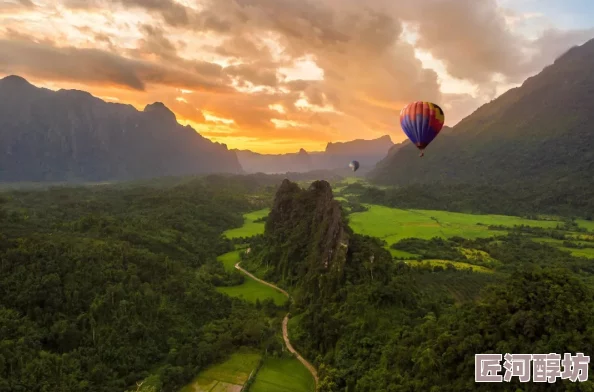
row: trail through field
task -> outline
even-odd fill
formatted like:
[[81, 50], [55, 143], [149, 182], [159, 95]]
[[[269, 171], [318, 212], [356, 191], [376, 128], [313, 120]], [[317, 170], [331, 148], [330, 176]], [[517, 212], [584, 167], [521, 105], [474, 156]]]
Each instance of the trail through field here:
[[[283, 318], [282, 329], [283, 338], [287, 347], [290, 352], [294, 354], [299, 361], [309, 370], [315, 380], [316, 390], [318, 385], [318, 377], [316, 369], [295, 350], [291, 344], [289, 338], [288, 331], [288, 327], [289, 313]], [[235, 264], [235, 268], [244, 274], [258, 282], [273, 288], [282, 293], [289, 298], [289, 294], [284, 290], [270, 283], [258, 278], [252, 274], [241, 267], [239, 262]]]
[[239, 262], [235, 264], [235, 268], [237, 269], [251, 278], [257, 281], [262, 284], [269, 286], [282, 293], [289, 298], [289, 294], [284, 290], [270, 283], [260, 279], [255, 276], [246, 270], [239, 266]]
[[297, 358], [310, 372], [314, 378], [317, 390], [318, 378], [316, 369], [296, 351], [292, 346], [289, 339], [288, 332], [288, 327], [289, 313], [284, 317], [282, 325], [283, 338], [287, 347], [290, 352], [294, 354]]

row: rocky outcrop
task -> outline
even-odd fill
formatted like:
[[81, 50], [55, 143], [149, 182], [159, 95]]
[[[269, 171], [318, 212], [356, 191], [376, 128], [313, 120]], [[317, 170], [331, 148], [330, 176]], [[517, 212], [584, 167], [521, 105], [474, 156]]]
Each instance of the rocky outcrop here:
[[316, 181], [307, 189], [301, 189], [297, 184], [285, 179], [277, 191], [273, 206], [266, 222], [263, 245], [260, 250], [261, 262], [274, 269], [272, 279], [292, 286], [298, 284], [302, 293], [298, 301], [309, 302], [308, 299], [329, 296], [343, 283], [351, 233], [345, 221], [340, 203], [333, 199], [331, 187], [327, 181]]

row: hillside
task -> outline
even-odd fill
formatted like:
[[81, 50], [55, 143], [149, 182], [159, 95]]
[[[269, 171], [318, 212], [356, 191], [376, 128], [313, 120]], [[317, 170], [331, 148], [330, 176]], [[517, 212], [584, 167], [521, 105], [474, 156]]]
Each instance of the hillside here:
[[171, 111], [160, 102], [146, 106], [142, 112], [129, 105], [107, 103], [83, 91], [69, 90], [53, 91], [33, 86], [24, 79], [17, 76], [10, 76], [0, 80], [0, 182], [48, 181], [91, 181], [124, 180], [173, 175], [184, 175], [215, 172], [242, 172], [235, 154], [224, 145], [212, 142], [198, 134], [192, 127], [180, 125]]
[[[592, 94], [594, 90], [594, 39], [581, 46], [574, 47], [537, 75], [526, 80], [521, 87], [510, 90], [495, 100], [481, 107], [454, 127], [453, 131], [439, 136], [428, 148], [424, 158], [419, 160], [417, 150], [409, 143], [393, 148], [388, 155], [369, 175], [375, 183], [395, 185], [424, 184], [443, 185], [466, 184], [492, 186], [514, 187], [518, 185], [533, 190], [547, 187], [562, 191], [571, 189], [584, 195], [592, 194], [594, 184], [589, 180], [594, 169], [594, 100]], [[558, 195], [551, 198], [564, 197]]]
[[370, 140], [359, 139], [346, 142], [329, 142], [324, 151], [308, 152], [303, 149], [296, 153], [280, 154], [260, 154], [245, 150], [232, 150], [237, 153], [239, 161], [245, 171], [251, 173], [259, 172], [268, 173], [302, 172], [314, 170], [330, 170], [343, 168], [348, 169], [348, 163], [353, 160], [358, 160], [361, 165], [360, 172], [365, 172], [386, 156], [387, 152], [394, 145], [389, 135], [385, 135], [379, 138]]

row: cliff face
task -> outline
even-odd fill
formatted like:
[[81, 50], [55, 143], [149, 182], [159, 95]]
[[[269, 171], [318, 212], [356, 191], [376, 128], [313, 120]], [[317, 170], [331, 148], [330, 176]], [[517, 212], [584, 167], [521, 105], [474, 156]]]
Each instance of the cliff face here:
[[273, 206], [266, 223], [262, 256], [262, 262], [273, 269], [273, 278], [291, 285], [299, 285], [307, 298], [330, 295], [344, 279], [350, 233], [343, 216], [340, 204], [333, 199], [331, 188], [327, 181], [316, 181], [306, 190], [302, 189], [296, 184], [285, 179], [277, 191]]
[[248, 263], [255, 263], [267, 269], [267, 278], [295, 288], [294, 293], [295, 303], [299, 306], [324, 303], [342, 298], [346, 295], [346, 281], [355, 284], [375, 280], [377, 283], [389, 275], [380, 273], [393, 263], [390, 254], [375, 241], [354, 234], [348, 225], [339, 202], [333, 199], [331, 187], [327, 181], [316, 181], [307, 189], [300, 188], [297, 184], [285, 179], [279, 187], [270, 213], [267, 219], [263, 238], [259, 241]]
[[142, 112], [129, 105], [107, 103], [86, 92], [74, 90], [53, 91], [35, 87], [22, 78], [15, 76], [10, 76], [0, 80], [0, 181], [12, 182], [25, 181], [93, 181], [124, 180], [168, 176], [221, 172], [240, 173], [241, 169], [236, 155], [223, 144], [214, 143], [198, 134], [192, 127], [179, 125], [173, 113], [166, 106], [159, 102], [147, 106]]

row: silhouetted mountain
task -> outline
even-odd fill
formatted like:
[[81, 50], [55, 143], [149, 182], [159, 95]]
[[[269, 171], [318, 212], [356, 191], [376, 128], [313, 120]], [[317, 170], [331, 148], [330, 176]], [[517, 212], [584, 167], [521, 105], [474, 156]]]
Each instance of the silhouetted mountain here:
[[260, 154], [249, 151], [235, 150], [238, 156], [239, 161], [245, 171], [253, 173], [257, 172], [270, 173], [303, 172], [314, 170], [320, 170], [345, 169], [343, 174], [347, 174], [349, 161], [358, 160], [361, 166], [357, 173], [364, 173], [385, 157], [388, 151], [393, 144], [389, 136], [385, 135], [377, 139], [369, 140], [359, 139], [347, 142], [327, 143], [325, 151], [313, 152], [307, 152], [302, 148], [298, 153], [278, 154]]
[[324, 152], [314, 159], [316, 163], [330, 169], [341, 168], [346, 167], [350, 161], [357, 160], [361, 166], [361, 170], [372, 168], [377, 163], [386, 156], [393, 143], [389, 135], [385, 135], [379, 138], [371, 140], [366, 140], [358, 139], [347, 142], [328, 143]]
[[[463, 184], [505, 187], [516, 187], [535, 190], [545, 187], [563, 192], [573, 189], [585, 196], [594, 194], [594, 183], [591, 176], [594, 171], [594, 66], [594, 39], [581, 46], [574, 47], [537, 75], [526, 80], [521, 87], [510, 90], [495, 100], [481, 107], [454, 127], [453, 131], [442, 134], [428, 147], [424, 158], [418, 158], [418, 151], [410, 143], [394, 146], [388, 155], [370, 174], [370, 178], [377, 183], [396, 185], [419, 184], [446, 185]], [[566, 197], [558, 193], [550, 198]]]
[[166, 106], [159, 102], [146, 106], [144, 111], [138, 111], [133, 106], [105, 102], [86, 92], [74, 90], [64, 90], [54, 91], [33, 86], [20, 76], [10, 76], [0, 80], [0, 181], [10, 182], [31, 181], [90, 181], [123, 180], [175, 175], [184, 175], [217, 172], [239, 173], [242, 169], [235, 154], [227, 149], [226, 145], [212, 142], [198, 134], [193, 128], [177, 123], [175, 116]]
[[275, 173], [298, 172], [306, 172], [313, 169], [313, 165], [311, 157], [303, 148], [298, 153], [276, 154], [261, 154], [246, 150], [234, 150], [238, 157], [240, 163], [246, 172], [255, 173], [259, 172], [272, 174]]

